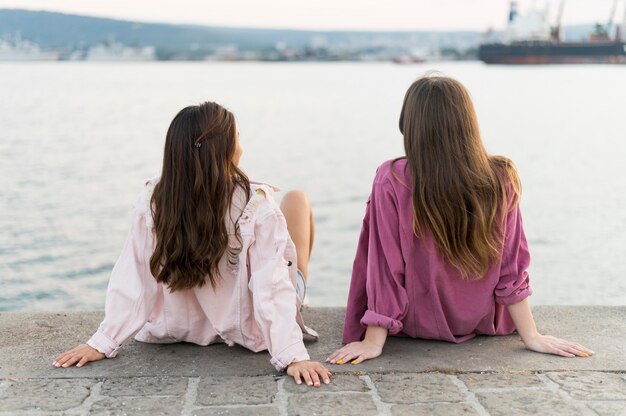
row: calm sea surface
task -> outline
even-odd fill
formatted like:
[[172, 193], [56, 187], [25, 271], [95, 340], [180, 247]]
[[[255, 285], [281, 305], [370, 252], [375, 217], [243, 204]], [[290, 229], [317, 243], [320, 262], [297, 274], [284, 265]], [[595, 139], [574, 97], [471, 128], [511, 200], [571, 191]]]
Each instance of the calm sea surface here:
[[237, 115], [244, 152], [242, 166], [251, 177], [286, 189], [306, 189], [313, 201], [317, 224], [308, 291], [311, 306], [344, 305], [356, 243], [372, 178], [379, 163], [403, 153], [397, 122], [404, 93], [411, 82], [430, 68], [461, 79], [473, 95], [485, 144], [491, 153], [508, 155], [517, 163], [524, 187], [522, 206], [532, 256], [531, 281], [534, 287], [533, 304], [626, 304], [626, 66], [490, 67], [477, 63], [443, 63], [406, 66], [371, 64], [144, 63], [140, 64], [76, 63], [2, 63], [0, 71], [0, 311], [82, 309], [102, 308], [109, 275], [127, 233], [132, 205], [144, 179], [159, 173], [166, 129], [178, 109], [210, 99], [229, 107]]

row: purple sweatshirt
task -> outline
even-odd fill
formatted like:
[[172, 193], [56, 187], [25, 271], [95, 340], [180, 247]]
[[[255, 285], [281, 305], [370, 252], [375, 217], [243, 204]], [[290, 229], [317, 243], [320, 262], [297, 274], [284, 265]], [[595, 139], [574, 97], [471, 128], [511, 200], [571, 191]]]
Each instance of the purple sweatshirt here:
[[494, 263], [481, 280], [463, 280], [458, 270], [450, 264], [438, 250], [433, 239], [428, 233], [418, 239], [414, 234], [412, 224], [412, 180], [410, 171], [406, 170], [407, 160], [396, 161], [393, 168], [400, 181], [391, 173], [391, 161], [385, 162], [378, 168], [366, 209], [353, 267], [342, 342], [347, 343], [362, 340], [368, 325], [388, 328], [390, 335], [417, 338], [441, 340], [458, 343], [473, 338], [476, 334], [503, 335], [513, 333], [516, 329], [505, 306], [524, 300], [532, 293], [527, 270], [530, 260], [519, 205], [510, 210], [505, 217], [503, 251], [499, 261]]

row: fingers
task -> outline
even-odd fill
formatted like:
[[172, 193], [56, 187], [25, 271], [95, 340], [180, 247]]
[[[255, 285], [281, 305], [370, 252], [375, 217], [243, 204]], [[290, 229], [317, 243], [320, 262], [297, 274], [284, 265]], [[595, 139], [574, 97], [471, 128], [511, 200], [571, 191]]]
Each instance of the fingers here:
[[580, 351], [585, 353], [589, 355], [594, 355], [595, 353], [595, 352], [577, 343], [572, 343], [572, 345]]
[[570, 358], [575, 356], [574, 354], [570, 353], [565, 350], [558, 348], [554, 348], [552, 353], [556, 355], [558, 355]]
[[559, 352], [558, 355], [569, 357], [573, 357], [577, 356], [584, 357], [589, 357], [594, 352], [586, 348], [579, 344], [556, 338], [555, 337], [556, 344], [556, 348]]
[[588, 357], [594, 354], [594, 352], [583, 346], [577, 343], [571, 342], [555, 337], [547, 335], [540, 335], [539, 337], [531, 341], [527, 346], [528, 349], [539, 352], [557, 355], [570, 358], [578, 356], [581, 357]]
[[350, 345], [345, 347], [341, 350], [336, 353], [335, 357], [330, 360], [330, 364], [337, 364], [341, 365], [347, 363], [352, 359], [360, 355], [360, 352], [353, 351], [353, 349]]
[[331, 363], [334, 364], [337, 360], [339, 356], [344, 354], [347, 349], [348, 348], [349, 348], [351, 344], [349, 344], [336, 351], [327, 358], [326, 361]]
[[317, 362], [307, 362], [305, 363], [295, 363], [288, 367], [287, 372], [289, 375], [293, 377], [296, 384], [302, 384], [302, 379], [309, 386], [320, 387], [322, 381], [326, 384], [330, 384], [332, 373], [326, 369], [323, 365]]
[[81, 367], [90, 361], [88, 357], [87, 356], [83, 356], [77, 364], [76, 367]]
[[567, 347], [565, 349], [569, 352], [577, 356], [584, 357], [588, 357], [592, 355], [593, 355], [593, 351], [589, 350], [586, 348], [581, 346], [581, 345], [574, 343], [568, 343]]
[[56, 367], [57, 368], [61, 367], [66, 368], [74, 364], [81, 357], [75, 357], [73, 353], [67, 353], [62, 355], [60, 359], [56, 360], [55, 368]]
[[326, 360], [332, 364], [343, 364], [347, 362], [352, 358], [360, 355], [360, 352], [357, 352], [362, 343], [358, 342], [354, 342], [346, 345], [329, 356]]
[[320, 387], [320, 379], [317, 371], [311, 371], [310, 374], [313, 384], [314, 387]]
[[313, 382], [310, 375], [308, 370], [302, 370], [302, 372], [301, 373], [303, 378], [307, 385], [312, 386], [313, 384]]
[[73, 353], [70, 351], [60, 355], [53, 363], [56, 368], [62, 367], [70, 359], [71, 359]]
[[351, 364], [359, 364], [364, 361], [370, 358], [365, 355], [366, 354], [360, 354], [356, 359], [351, 362]]
[[298, 385], [302, 384], [301, 376], [300, 371], [297, 371], [297, 370], [293, 373], [292, 377], [293, 375], [294, 380]]
[[332, 373], [324, 367], [322, 367], [324, 372], [322, 375], [323, 379], [325, 384], [329, 384], [331, 380], [332, 376]]
[[54, 366], [58, 368], [69, 359], [70, 356], [75, 352], [76, 348], [75, 347], [74, 349], [64, 352], [54, 359], [53, 364]]
[[324, 382], [325, 384], [329, 384], [330, 383], [330, 379], [332, 375], [323, 365], [319, 364], [315, 367], [316, 376], [318, 374], [319, 374], [320, 380]]

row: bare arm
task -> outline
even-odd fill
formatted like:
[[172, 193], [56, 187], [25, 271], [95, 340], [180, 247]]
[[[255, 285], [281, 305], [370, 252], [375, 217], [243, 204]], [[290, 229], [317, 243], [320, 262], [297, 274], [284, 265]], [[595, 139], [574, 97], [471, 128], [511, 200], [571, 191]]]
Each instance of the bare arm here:
[[538, 352], [559, 355], [567, 357], [572, 357], [576, 356], [587, 357], [595, 353], [579, 344], [560, 339], [549, 335], [541, 335], [537, 330], [527, 297], [524, 300], [507, 306], [508, 310], [523, 341], [527, 349]]

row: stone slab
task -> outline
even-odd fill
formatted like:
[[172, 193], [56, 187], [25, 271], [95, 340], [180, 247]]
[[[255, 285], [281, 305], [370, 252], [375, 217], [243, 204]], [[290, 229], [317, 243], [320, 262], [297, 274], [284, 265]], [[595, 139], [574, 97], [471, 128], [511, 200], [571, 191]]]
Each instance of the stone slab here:
[[[583, 372], [579, 373], [573, 372], [564, 372], [562, 373], [547, 373], [548, 377], [555, 382], [560, 385], [563, 390], [567, 391], [572, 398], [580, 400], [619, 400], [626, 401], [626, 382], [620, 374], [596, 372]], [[626, 413], [626, 408], [623, 412]]]
[[230, 377], [211, 378], [201, 378], [198, 388], [196, 404], [207, 406], [244, 404], [249, 405], [271, 404], [277, 392], [277, 382], [271, 377], [250, 377], [246, 378]]
[[145, 416], [176, 416], [180, 415], [183, 409], [183, 401], [179, 398], [170, 397], [157, 399], [145, 397], [115, 397], [117, 398], [107, 397], [95, 402], [92, 406], [89, 412], [89, 416], [117, 416], [122, 415]]
[[191, 415], [196, 416], [273, 416], [280, 416], [280, 412], [277, 407], [267, 406], [236, 406], [234, 407], [215, 407], [198, 409], [191, 412]]
[[83, 378], [78, 380], [70, 379], [50, 379], [20, 380], [10, 381], [8, 385], [0, 396], [0, 411], [6, 412], [33, 411], [49, 412], [54, 411], [63, 411], [78, 407], [89, 397], [92, 388], [97, 384], [97, 380]]
[[460, 375], [459, 379], [465, 383], [469, 390], [476, 391], [496, 389], [524, 388], [540, 388], [547, 389], [547, 387], [535, 374], [506, 373], [502, 374], [484, 373], [480, 373], [476, 374], [470, 374]]
[[[162, 376], [175, 377], [222, 376], [255, 376], [275, 374], [276, 370], [271, 366], [267, 352], [253, 353], [239, 346], [229, 347], [223, 344], [204, 347], [186, 343], [172, 344], [147, 344], [131, 341], [122, 348], [117, 358], [92, 363], [82, 368], [56, 369], [50, 364], [57, 355], [88, 339], [102, 319], [102, 312], [16, 312], [0, 314], [0, 378], [64, 378], [73, 377], [96, 378]], [[455, 344], [433, 341], [391, 338], [387, 344], [383, 355], [377, 359], [358, 365], [332, 365], [332, 373], [360, 373], [421, 372], [438, 371], [456, 373], [490, 371], [494, 372], [537, 371], [626, 371], [626, 307], [582, 306], [541, 306], [533, 309], [539, 329], [545, 333], [579, 342], [595, 351], [597, 355], [587, 358], [566, 358], [535, 353], [525, 350], [517, 335], [498, 337], [479, 337], [462, 344]], [[304, 311], [306, 322], [321, 334], [319, 342], [306, 341], [312, 359], [322, 361], [341, 344], [341, 337], [344, 308], [311, 308]]]
[[382, 401], [390, 403], [408, 403], [443, 402], [459, 402], [465, 399], [462, 394], [446, 374], [415, 374], [403, 373], [401, 374], [379, 374], [371, 376], [372, 380], [378, 391]]
[[313, 394], [297, 395], [289, 397], [288, 412], [288, 416], [310, 416], [331, 415], [354, 416], [375, 416], [379, 414], [371, 395], [364, 393], [346, 392], [341, 394], [331, 393], [321, 391]]
[[554, 392], [537, 390], [519, 390], [521, 391], [501, 392], [477, 393], [476, 396], [478, 400], [491, 416], [529, 415], [574, 416], [581, 413], [572, 405], [562, 400], [560, 396]]
[[405, 404], [396, 405], [392, 406], [391, 411], [392, 416], [477, 416], [480, 414], [468, 404], [464, 403], [427, 403], [425, 404], [413, 404], [409, 405]]

